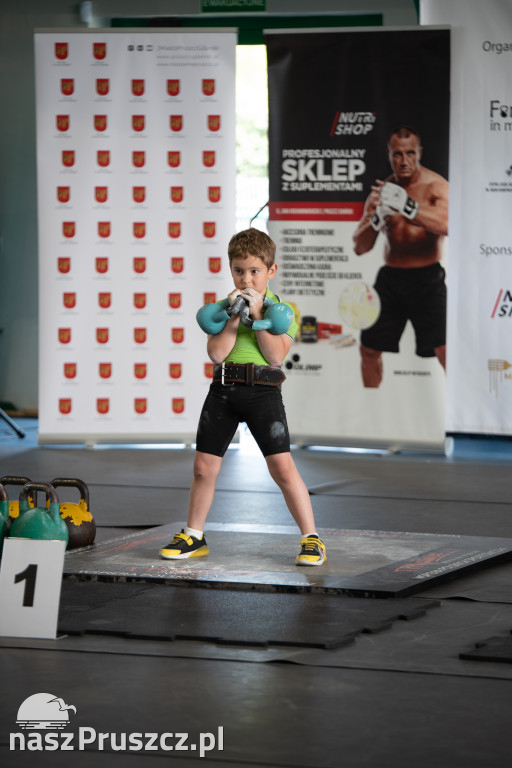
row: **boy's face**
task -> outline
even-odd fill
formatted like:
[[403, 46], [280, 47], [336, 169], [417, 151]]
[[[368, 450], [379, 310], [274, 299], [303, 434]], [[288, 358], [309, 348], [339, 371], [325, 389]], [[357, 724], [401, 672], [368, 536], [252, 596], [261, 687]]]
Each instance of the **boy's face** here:
[[235, 287], [242, 291], [247, 288], [251, 288], [263, 295], [265, 294], [268, 280], [270, 280], [274, 277], [277, 270], [277, 265], [275, 264], [268, 269], [261, 258], [248, 254], [246, 258], [234, 258], [230, 267]]

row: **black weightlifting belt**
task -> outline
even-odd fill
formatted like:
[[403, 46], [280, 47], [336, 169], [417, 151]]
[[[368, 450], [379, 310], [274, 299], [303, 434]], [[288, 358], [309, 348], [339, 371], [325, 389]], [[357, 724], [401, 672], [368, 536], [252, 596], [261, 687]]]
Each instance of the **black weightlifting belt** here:
[[253, 385], [257, 384], [259, 385], [280, 386], [285, 379], [285, 375], [281, 369], [276, 367], [261, 365], [256, 365], [252, 363], [245, 364], [227, 363], [223, 363], [220, 365], [214, 365], [213, 382], [219, 382], [225, 385], [236, 384]]

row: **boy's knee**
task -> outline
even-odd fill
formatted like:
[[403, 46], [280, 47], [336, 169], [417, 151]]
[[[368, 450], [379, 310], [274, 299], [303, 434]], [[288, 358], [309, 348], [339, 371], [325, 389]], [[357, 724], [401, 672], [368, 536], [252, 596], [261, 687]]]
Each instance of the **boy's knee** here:
[[293, 481], [296, 471], [295, 466], [291, 458], [290, 454], [278, 454], [273, 456], [267, 457], [267, 465], [272, 478], [279, 486], [288, 484]]
[[217, 476], [219, 472], [222, 460], [221, 458], [213, 455], [207, 454], [196, 453], [194, 461], [193, 473], [195, 479], [206, 479], [218, 477]]

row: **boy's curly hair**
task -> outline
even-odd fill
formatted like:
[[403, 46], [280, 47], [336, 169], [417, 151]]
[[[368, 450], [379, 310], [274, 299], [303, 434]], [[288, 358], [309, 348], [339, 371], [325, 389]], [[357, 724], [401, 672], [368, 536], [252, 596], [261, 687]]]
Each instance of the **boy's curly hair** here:
[[235, 258], [245, 259], [250, 255], [260, 258], [268, 269], [273, 265], [275, 260], [276, 246], [272, 239], [265, 233], [254, 228], [250, 228], [239, 232], [232, 237], [228, 245], [228, 256], [230, 266]]

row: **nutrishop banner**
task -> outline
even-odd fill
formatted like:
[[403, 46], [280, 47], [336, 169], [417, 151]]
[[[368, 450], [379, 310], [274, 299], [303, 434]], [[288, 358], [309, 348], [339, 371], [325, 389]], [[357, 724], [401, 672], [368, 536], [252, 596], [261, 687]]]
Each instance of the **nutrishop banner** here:
[[279, 267], [274, 287], [295, 309], [300, 331], [286, 365], [287, 381], [284, 389], [292, 433], [298, 442], [442, 449], [444, 445], [445, 335], [446, 303], [445, 271], [447, 246], [450, 55], [449, 29], [380, 30], [284, 33], [268, 33], [266, 40], [269, 66], [270, 146], [270, 231], [277, 244]]
[[457, 190], [450, 212], [450, 298], [448, 319], [449, 371], [447, 381], [447, 430], [452, 432], [505, 435], [512, 435], [512, 215], [512, 90], [510, 74], [512, 59], [512, 4], [505, 0], [489, 0], [485, 5], [475, 0], [453, 0], [446, 2], [430, 0], [421, 4], [421, 23], [451, 25], [453, 46], [452, 70], [451, 179]]
[[235, 33], [93, 30], [80, 33], [63, 30], [35, 33], [40, 298], [39, 413], [40, 441], [115, 442], [192, 439], [195, 435], [199, 411], [212, 376], [212, 366], [206, 354], [205, 338], [194, 318], [199, 306], [224, 297], [230, 285], [226, 245], [234, 230], [235, 128]]

